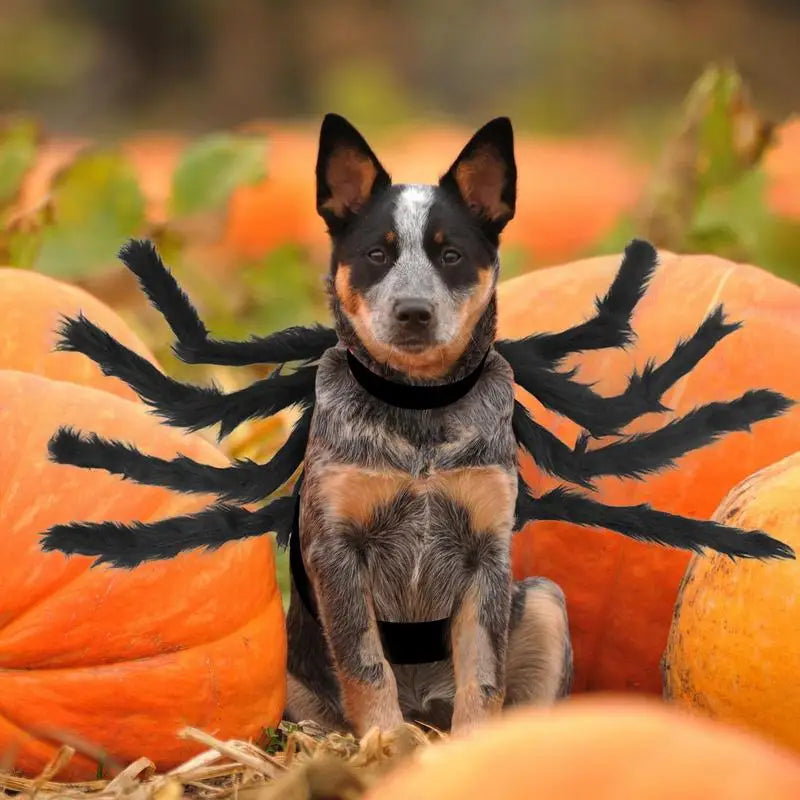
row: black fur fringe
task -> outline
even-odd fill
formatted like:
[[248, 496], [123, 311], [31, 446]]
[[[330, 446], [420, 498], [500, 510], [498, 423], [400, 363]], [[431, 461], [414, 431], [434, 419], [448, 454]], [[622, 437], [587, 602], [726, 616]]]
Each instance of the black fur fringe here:
[[119, 258], [136, 277], [153, 306], [161, 313], [177, 338], [172, 350], [185, 363], [241, 366], [261, 363], [278, 364], [294, 361], [313, 361], [319, 359], [324, 352], [337, 344], [338, 338], [333, 328], [316, 325], [308, 327], [294, 326], [264, 337], [253, 336], [248, 341], [211, 340], [208, 331], [186, 293], [182, 290], [150, 241], [132, 239], [120, 249]]

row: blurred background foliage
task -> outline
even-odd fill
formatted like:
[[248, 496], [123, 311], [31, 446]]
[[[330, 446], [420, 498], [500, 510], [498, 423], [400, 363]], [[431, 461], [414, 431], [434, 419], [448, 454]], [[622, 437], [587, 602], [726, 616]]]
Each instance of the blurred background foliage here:
[[[515, 124], [519, 179], [518, 214], [504, 236], [503, 276], [620, 249], [632, 235], [646, 236], [663, 248], [681, 252], [709, 252], [752, 263], [800, 283], [800, 4], [795, 0], [443, 0], [437, 3], [297, 0], [0, 0], [0, 261], [80, 284], [113, 306], [151, 346], [167, 370], [177, 376], [238, 389], [264, 370], [187, 367], [171, 357], [169, 332], [114, 256], [128, 236], [151, 236], [217, 336], [235, 338], [328, 317], [323, 282], [328, 263], [326, 234], [314, 208], [313, 172], [319, 120], [330, 109], [346, 115], [362, 130], [398, 181], [435, 181], [475, 128], [494, 115], [508, 114]], [[243, 427], [222, 444], [232, 456], [267, 457], [285, 435], [294, 417], [291, 412]]]

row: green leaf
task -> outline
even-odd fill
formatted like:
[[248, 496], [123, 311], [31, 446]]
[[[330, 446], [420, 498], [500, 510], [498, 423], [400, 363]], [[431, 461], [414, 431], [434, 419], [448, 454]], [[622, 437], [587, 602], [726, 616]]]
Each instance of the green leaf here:
[[53, 201], [53, 223], [44, 230], [42, 246], [35, 263], [36, 270], [61, 278], [71, 278], [96, 274], [114, 265], [119, 248], [127, 238], [140, 234], [145, 221], [144, 200], [133, 170], [127, 161], [118, 153], [109, 151], [95, 151], [82, 154], [54, 181], [52, 193]]
[[[275, 330], [292, 325], [303, 324], [318, 319], [320, 306], [324, 307], [324, 296], [319, 269], [310, 264], [302, 247], [288, 244], [276, 248], [254, 264], [240, 271], [254, 310], [241, 321], [249, 326], [248, 333]], [[234, 332], [224, 334], [234, 336]]]
[[255, 183], [265, 177], [265, 138], [259, 137], [219, 133], [202, 138], [186, 149], [173, 176], [171, 207], [175, 215], [182, 216], [224, 208], [234, 190], [241, 185]]
[[30, 119], [22, 118], [12, 120], [0, 133], [0, 205], [7, 204], [15, 199], [20, 188], [23, 178], [34, 161], [38, 136], [38, 126]]

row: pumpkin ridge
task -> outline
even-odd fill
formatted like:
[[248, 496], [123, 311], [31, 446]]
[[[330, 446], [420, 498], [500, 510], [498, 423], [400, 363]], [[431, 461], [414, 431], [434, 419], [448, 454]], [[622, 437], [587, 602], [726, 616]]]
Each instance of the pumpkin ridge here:
[[35, 599], [27, 606], [23, 608], [0, 624], [0, 639], [9, 627], [25, 616], [26, 614], [35, 609], [42, 603], [46, 602], [52, 597], [79, 580], [88, 571], [85, 569], [73, 575], [70, 575], [61, 583], [53, 585], [51, 592], [43, 594], [39, 597]]
[[[99, 670], [105, 667], [137, 663], [192, 650], [208, 646], [235, 635], [247, 627], [260, 616], [270, 612], [269, 606], [277, 593], [277, 581], [274, 590], [268, 599], [265, 607], [257, 610], [252, 616], [244, 620], [241, 625], [225, 631], [223, 635], [216, 638], [204, 639], [187, 646], [175, 646], [154, 653], [133, 658], [116, 658], [112, 661], [96, 663], [97, 664], [84, 663], [72, 666], [38, 666], [31, 668], [23, 669], [12, 667], [0, 667], [0, 676], [4, 673], [43, 672], [53, 673], [59, 670], [78, 673], [83, 670]], [[2, 713], [2, 701], [0, 697], [0, 713]], [[88, 571], [80, 574], [87, 575]]]
[[[4, 724], [9, 728], [19, 733], [21, 739], [28, 739], [46, 748], [49, 748], [51, 752], [48, 755], [48, 759], [56, 755], [61, 743], [52, 740], [45, 736], [38, 736], [34, 734], [22, 727], [4, 713], [0, 712], [0, 725]], [[81, 752], [76, 752], [70, 761], [71, 766], [78, 764], [85, 764], [87, 767], [95, 763]]]
[[[614, 567], [608, 581], [609, 590], [605, 594], [600, 611], [595, 618], [594, 633], [592, 645], [588, 650], [589, 654], [588, 659], [589, 667], [586, 674], [586, 691], [592, 691], [596, 685], [594, 680], [595, 674], [600, 664], [598, 654], [602, 652], [604, 635], [607, 628], [607, 624], [611, 616], [611, 608], [615, 595], [613, 589], [617, 588], [624, 558], [622, 541], [615, 541]], [[614, 533], [604, 529], [596, 533], [616, 538]]]
[[[28, 466], [25, 459], [18, 459], [14, 465], [12, 471], [7, 477], [7, 485], [19, 486], [20, 484], [18, 477], [19, 472]], [[35, 381], [44, 384], [48, 379], [33, 373], [27, 373], [21, 370], [2, 370], [2, 372], [33, 377]], [[31, 440], [37, 436], [38, 432], [35, 426], [30, 426], [27, 436], [25, 440], [23, 452], [30, 452], [30, 446]], [[0, 498], [0, 519], [3, 517], [7, 504], [11, 501], [10, 492], [3, 492]]]
[[[198, 746], [182, 742], [173, 732], [190, 723], [202, 728], [228, 725], [222, 739], [235, 735], [246, 738], [256, 735], [263, 725], [277, 724], [285, 702], [285, 681], [267, 679], [278, 670], [285, 676], [286, 639], [280, 635], [267, 647], [264, 632], [275, 629], [283, 610], [273, 605], [251, 621], [249, 635], [232, 634], [187, 657], [182, 652], [163, 656], [160, 663], [145, 659], [134, 666], [123, 665], [113, 672], [100, 671], [96, 682], [91, 675], [76, 674], [64, 676], [21, 671], [0, 670], [0, 698], [16, 702], [27, 720], [19, 756], [27, 761], [26, 773], [35, 772], [48, 760], [37, 757], [25, 743], [34, 731], [34, 743], [38, 743], [39, 718], [35, 706], [30, 703], [31, 695], [40, 691], [48, 701], [54, 701], [51, 731], [73, 731], [81, 738], [91, 741], [92, 721], [81, 709], [81, 693], [86, 689], [85, 704], [96, 687], [98, 707], [107, 711], [115, 709], [137, 729], [144, 729], [152, 753], [147, 754], [163, 769], [171, 769], [195, 753]], [[142, 755], [142, 743], [132, 740], [107, 713], [99, 724], [97, 740], [102, 739], [109, 757], [127, 763]], [[219, 666], [217, 656], [231, 649], [241, 657], [245, 657], [246, 670], [226, 669], [208, 673], [209, 664]], [[211, 708], [207, 701], [213, 695], [216, 675], [224, 676], [225, 705]], [[153, 718], [147, 715], [148, 693], [136, 679], [153, 679], [157, 690]], [[176, 704], [176, 695], [159, 677], [162, 668], [177, 681], [176, 687], [185, 691], [186, 706]], [[235, 712], [226, 711], [241, 690], [250, 700]], [[95, 771], [67, 768], [67, 772], [82, 780]], [[157, 728], [163, 714], [171, 720], [169, 730]], [[201, 690], [207, 702], [198, 703], [197, 689]], [[123, 690], [119, 702], [115, 690], [118, 685]], [[64, 686], [75, 689], [77, 696], [64, 691]], [[244, 681], [232, 676], [244, 672]], [[0, 706], [0, 723], [6, 711]], [[236, 728], [231, 728], [231, 721], [236, 719]], [[185, 688], [180, 676], [185, 673]], [[185, 672], [189, 663], [195, 668]]]

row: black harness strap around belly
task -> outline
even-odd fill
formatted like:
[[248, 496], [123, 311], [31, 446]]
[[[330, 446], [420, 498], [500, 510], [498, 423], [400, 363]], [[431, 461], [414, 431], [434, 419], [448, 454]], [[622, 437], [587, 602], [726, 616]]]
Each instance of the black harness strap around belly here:
[[[475, 385], [484, 367], [488, 351], [474, 371], [458, 381], [447, 384], [431, 386], [418, 386], [396, 383], [377, 375], [367, 368], [348, 350], [347, 355], [349, 367], [354, 378], [369, 394], [388, 404], [407, 409], [422, 410], [445, 407], [464, 397]], [[395, 665], [439, 662], [450, 657], [450, 617], [436, 620], [416, 622], [400, 622], [376, 621], [387, 660]], [[304, 564], [299, 538], [300, 489], [303, 477], [302, 472], [295, 485], [295, 515], [289, 542], [290, 569], [294, 585], [303, 604], [312, 617], [319, 623], [317, 604]]]

